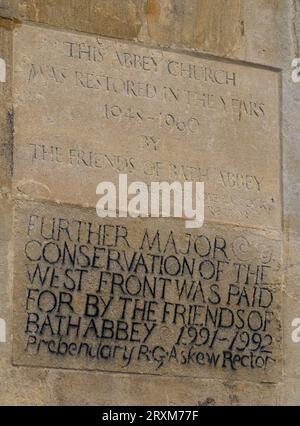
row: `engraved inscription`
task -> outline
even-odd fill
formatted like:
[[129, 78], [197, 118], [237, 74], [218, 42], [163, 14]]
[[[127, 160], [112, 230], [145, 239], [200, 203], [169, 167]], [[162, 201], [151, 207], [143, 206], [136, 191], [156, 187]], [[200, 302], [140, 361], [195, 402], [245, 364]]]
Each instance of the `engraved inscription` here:
[[[55, 200], [72, 204], [94, 206], [96, 202], [95, 189], [100, 180], [116, 181], [120, 172], [129, 174], [133, 180], [204, 180], [206, 196], [206, 220], [275, 229], [281, 225], [279, 113], [279, 94], [278, 75], [275, 71], [200, 57], [195, 54], [186, 54], [142, 47], [135, 44], [23, 25], [15, 30], [15, 67], [14, 76], [15, 122], [14, 187], [16, 194], [41, 199]], [[65, 186], [56, 185], [63, 179]], [[73, 192], [75, 182], [78, 190]]]
[[280, 324], [278, 316], [280, 277], [279, 263], [280, 244], [278, 240], [238, 228], [221, 226], [212, 228], [206, 226], [201, 231], [185, 232], [179, 221], [158, 230], [154, 222], [132, 221], [97, 221], [93, 215], [77, 211], [58, 212], [58, 207], [26, 208], [22, 205], [17, 214], [16, 224], [21, 236], [15, 266], [16, 345], [14, 355], [15, 363], [133, 372], [211, 377], [217, 370], [219, 375], [231, 372], [251, 377], [275, 377], [280, 364]]

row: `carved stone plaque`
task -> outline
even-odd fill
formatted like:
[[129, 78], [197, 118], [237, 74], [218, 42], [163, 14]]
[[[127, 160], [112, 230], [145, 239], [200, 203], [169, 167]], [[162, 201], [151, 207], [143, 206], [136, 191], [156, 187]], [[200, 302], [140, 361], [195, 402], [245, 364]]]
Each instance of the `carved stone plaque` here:
[[181, 220], [170, 220], [160, 227], [154, 219], [97, 219], [93, 210], [19, 201], [15, 216], [14, 315], [14, 345], [13, 358], [15, 364], [65, 368], [85, 369], [179, 376], [232, 378], [236, 379], [276, 381], [280, 374], [281, 362], [280, 292], [281, 272], [280, 234], [276, 231], [253, 230], [226, 225], [207, 226], [187, 233]]
[[72, 204], [94, 207], [97, 200], [95, 190], [101, 180], [116, 181], [119, 173], [127, 174], [129, 180], [154, 181], [200, 181], [205, 183], [206, 210], [205, 220], [250, 226], [279, 229], [281, 222], [279, 111], [279, 74], [273, 70], [204, 58], [193, 52], [183, 53], [142, 47], [136, 44], [24, 25], [15, 30], [14, 67], [15, 150], [14, 155], [14, 189], [16, 194], [36, 199], [46, 199]]
[[[274, 382], [280, 377], [281, 355], [280, 293], [281, 289], [281, 211], [279, 113], [279, 76], [275, 70], [201, 57], [195, 52], [178, 52], [142, 47], [136, 44], [24, 25], [15, 29], [14, 68], [14, 195], [16, 199], [14, 234], [14, 336], [13, 363], [23, 365], [149, 374], [246, 380]], [[96, 215], [96, 185], [102, 181], [117, 182], [120, 173], [128, 174], [128, 181], [205, 181], [205, 227], [192, 231], [185, 229], [183, 219], [99, 219]]]

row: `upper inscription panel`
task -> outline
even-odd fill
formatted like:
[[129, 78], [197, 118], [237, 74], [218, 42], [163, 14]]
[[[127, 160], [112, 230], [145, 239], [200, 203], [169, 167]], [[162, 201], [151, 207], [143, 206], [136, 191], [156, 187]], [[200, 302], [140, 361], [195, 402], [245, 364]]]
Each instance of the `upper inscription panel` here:
[[97, 199], [95, 192], [96, 186], [101, 180], [116, 181], [119, 173], [127, 173], [130, 180], [205, 181], [206, 220], [233, 223], [248, 226], [279, 228], [281, 220], [279, 110], [279, 75], [274, 71], [202, 58], [190, 55], [141, 47], [135, 44], [23, 25], [15, 31], [15, 53], [14, 92], [15, 120], [14, 187], [16, 192], [34, 198], [40, 198], [87, 206], [95, 206]]

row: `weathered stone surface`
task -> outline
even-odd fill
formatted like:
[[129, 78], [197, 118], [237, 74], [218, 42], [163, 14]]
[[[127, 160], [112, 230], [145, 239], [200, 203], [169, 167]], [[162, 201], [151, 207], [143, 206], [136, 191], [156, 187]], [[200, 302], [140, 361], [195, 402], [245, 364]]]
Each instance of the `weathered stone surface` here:
[[278, 64], [278, 49], [279, 45], [278, 30], [278, 20], [282, 10], [282, 6], [278, 0], [232, 0], [229, 8], [227, 0], [217, 0], [213, 1], [205, 0], [170, 0], [164, 1], [148, 0], [145, 17], [139, 38], [162, 45], [174, 45], [197, 49], [223, 57], [237, 58], [249, 61], [274, 65]]
[[0, 375], [0, 385], [1, 405], [45, 405], [50, 405], [55, 403], [56, 399], [52, 389], [52, 382], [47, 369], [12, 368], [11, 366], [3, 365]]
[[16, 18], [20, 20], [26, 20], [60, 27], [71, 30], [75, 30], [127, 39], [135, 37], [138, 33], [142, 23], [145, 1], [137, 0], [121, 1], [123, 0], [91, 0], [83, 2], [78, 0], [49, 0], [46, 2], [43, 0], [14, 0], [10, 1], [2, 0], [0, 3], [0, 14]]
[[0, 16], [5, 18], [9, 18], [12, 19], [16, 14], [16, 12], [15, 7], [16, 3], [15, 1], [13, 2], [9, 0], [0, 0]]
[[46, 2], [42, 0], [13, 0], [9, 2], [1, 0], [2, 7], [0, 13], [22, 20], [47, 24], [63, 28], [93, 33], [105, 36], [132, 39], [136, 39], [156, 45], [165, 46], [173, 46], [194, 49], [220, 56], [228, 57], [275, 66], [279, 66], [280, 62], [279, 50], [280, 46], [280, 34], [279, 30], [280, 20], [288, 6], [278, 0], [231, 0], [229, 8], [226, 0], [144, 0], [92, 0], [88, 2], [61, 0], [52, 0]]
[[0, 368], [6, 368], [10, 365], [11, 349], [11, 341], [10, 336], [12, 332], [11, 325], [11, 316], [12, 296], [11, 292], [12, 284], [12, 276], [9, 262], [12, 256], [11, 249], [12, 225], [12, 204], [4, 194], [0, 194], [0, 284], [1, 282], [0, 291]]
[[174, 376], [185, 376], [277, 382], [281, 374], [281, 327], [280, 323], [281, 287], [281, 256], [279, 234], [275, 232], [255, 231], [221, 225], [186, 233], [181, 220], [162, 221], [158, 219], [95, 220], [95, 211], [18, 202], [14, 226], [15, 241], [14, 284], [14, 344], [13, 357], [15, 365], [21, 365], [113, 371]]
[[0, 18], [0, 124], [0, 284], [0, 371], [5, 370], [11, 365], [11, 341], [10, 336], [12, 332], [11, 326], [12, 288], [12, 276], [10, 266], [10, 261], [12, 258], [11, 246], [12, 228], [12, 203], [10, 195], [11, 185], [11, 179], [13, 168], [13, 113], [11, 88], [12, 82], [12, 33], [14, 25], [10, 20]]
[[15, 29], [15, 82], [14, 93], [15, 115], [15, 164], [14, 183], [15, 193], [32, 198], [41, 198], [82, 205], [95, 206], [97, 199], [95, 191], [100, 180], [117, 182], [119, 173], [128, 173], [128, 180], [205, 181], [206, 219], [259, 227], [280, 228], [281, 222], [279, 115], [279, 95], [278, 74], [272, 71], [145, 48], [136, 45], [25, 26]]
[[[89, 405], [94, 404], [111, 405], [112, 399], [115, 405], [175, 405], [210, 406], [223, 405], [249, 405], [249, 395], [251, 395], [252, 403], [259, 405], [277, 405], [279, 401], [278, 385], [266, 384], [256, 384], [248, 382], [235, 382], [231, 381], [221, 382], [217, 380], [204, 380], [181, 377], [180, 379], [176, 378], [152, 376], [150, 380], [144, 376], [140, 375], [131, 376], [118, 374], [114, 375], [91, 372], [57, 372], [54, 384], [54, 390], [57, 400], [61, 404], [80, 404]], [[84, 395], [82, 397], [82, 383], [86, 384]], [[64, 392], [68, 388], [71, 392]]]
[[[241, 43], [244, 30], [243, 19], [243, 2], [239, 0], [233, 1], [229, 9], [225, 1], [216, 1], [212, 3], [208, 0], [201, 1], [195, 0], [185, 0], [181, 1], [175, 0], [160, 1], [154, 0], [147, 1], [147, 4], [143, 30], [145, 33], [145, 37], [160, 44], [183, 45], [187, 47], [203, 49], [205, 51], [218, 53], [221, 56], [235, 56], [234, 53], [241, 48]], [[212, 25], [218, 30], [211, 31]]]
[[300, 304], [300, 298], [292, 295], [288, 293], [284, 293], [283, 304], [284, 319], [283, 323], [284, 339], [284, 344], [285, 352], [287, 355], [284, 360], [283, 367], [284, 378], [292, 378], [295, 380], [300, 380], [300, 369], [299, 360], [300, 342], [294, 340], [300, 335], [299, 328], [300, 320], [298, 320], [297, 324], [293, 323], [294, 319], [300, 318], [300, 314], [299, 310]]
[[289, 12], [289, 5], [279, 0], [243, 0], [243, 16], [244, 36], [241, 45], [240, 52], [234, 55], [246, 61], [251, 61], [263, 64], [267, 64], [281, 68], [283, 55], [282, 50], [282, 39], [287, 32], [284, 23], [284, 18]]
[[0, 97], [1, 101], [0, 106], [0, 192], [7, 193], [10, 188], [12, 169], [13, 136], [13, 113], [11, 92], [12, 70], [11, 59], [12, 61], [12, 26], [10, 21], [0, 18], [0, 59], [5, 62], [1, 64], [1, 71], [4, 66], [5, 68], [5, 81], [0, 81]]
[[278, 385], [228, 381], [223, 383], [217, 380], [205, 380], [186, 378], [173, 378], [154, 376], [149, 380], [149, 376], [118, 374], [78, 371], [68, 371], [40, 368], [6, 368], [1, 371], [0, 386], [1, 404], [6, 405], [63, 405], [182, 405], [204, 406], [225, 405], [249, 405], [249, 394], [254, 405], [277, 405], [280, 400], [280, 389]]
[[[300, 319], [295, 324], [295, 320], [300, 318], [300, 288], [299, 284], [300, 276], [300, 234], [291, 231], [297, 228], [294, 221], [292, 227], [285, 226], [284, 253], [284, 261], [285, 269], [283, 291], [283, 329], [285, 354], [283, 367], [284, 376], [287, 380], [291, 378], [300, 381], [300, 367], [299, 360], [300, 342], [294, 340], [300, 335], [299, 329]], [[293, 389], [294, 384], [291, 384], [290, 401], [291, 405], [295, 403], [295, 397]], [[287, 394], [284, 401], [288, 401], [289, 397]]]
[[280, 387], [280, 392], [279, 405], [288, 406], [299, 406], [300, 383], [300, 381], [292, 378], [289, 378], [284, 381]]
[[284, 383], [282, 387], [282, 398], [280, 404], [285, 405], [299, 405], [300, 399], [299, 393], [300, 379], [299, 359], [300, 351], [300, 343], [293, 341], [294, 334], [299, 334], [297, 326], [292, 322], [300, 316], [300, 293], [299, 289], [300, 269], [300, 192], [300, 151], [299, 146], [300, 125], [299, 116], [300, 94], [300, 83], [293, 82], [291, 65], [293, 58], [300, 58], [300, 1], [291, 1], [288, 13], [283, 15], [282, 24], [289, 28], [289, 32], [282, 32], [281, 41], [283, 54], [282, 67], [283, 84], [282, 111], [282, 139], [283, 161], [283, 184], [284, 228], [284, 261], [285, 269], [283, 305], [284, 343], [285, 352], [284, 361]]
[[[300, 286], [298, 285], [300, 278], [300, 260], [299, 256], [300, 250], [300, 234], [289, 232], [287, 227], [286, 230], [286, 236], [287, 240], [285, 242], [287, 249], [285, 252], [285, 266], [286, 264], [285, 275], [286, 290], [290, 297], [300, 298]], [[288, 285], [294, 283], [297, 285]]]

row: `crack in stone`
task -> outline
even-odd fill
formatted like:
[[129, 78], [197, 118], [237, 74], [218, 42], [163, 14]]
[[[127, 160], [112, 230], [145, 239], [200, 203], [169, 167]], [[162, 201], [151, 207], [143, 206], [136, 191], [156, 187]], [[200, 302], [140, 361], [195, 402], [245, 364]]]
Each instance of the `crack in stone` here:
[[[299, 57], [300, 55], [300, 41], [298, 38], [298, 5], [297, 7], [298, 0], [292, 0], [291, 4], [292, 12], [292, 42], [294, 47], [295, 57]], [[300, 26], [300, 19], [299, 21], [299, 28]]]

